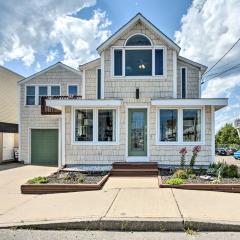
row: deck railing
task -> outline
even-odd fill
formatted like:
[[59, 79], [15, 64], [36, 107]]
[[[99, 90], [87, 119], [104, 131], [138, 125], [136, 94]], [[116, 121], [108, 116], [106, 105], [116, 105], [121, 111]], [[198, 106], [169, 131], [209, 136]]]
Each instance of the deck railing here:
[[45, 96], [41, 97], [41, 114], [44, 115], [59, 115], [61, 114], [61, 110], [46, 105], [46, 100], [62, 100], [77, 99], [75, 100], [80, 99], [82, 99], [82, 96], [73, 96], [75, 95], [71, 96], [71, 95], [69, 96]]

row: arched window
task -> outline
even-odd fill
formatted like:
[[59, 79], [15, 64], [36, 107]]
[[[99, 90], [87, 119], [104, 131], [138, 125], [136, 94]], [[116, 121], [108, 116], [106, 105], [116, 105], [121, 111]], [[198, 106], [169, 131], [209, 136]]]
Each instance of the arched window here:
[[151, 43], [149, 39], [143, 35], [138, 34], [136, 35], [135, 35], [129, 38], [126, 43], [126, 46], [151, 46]]

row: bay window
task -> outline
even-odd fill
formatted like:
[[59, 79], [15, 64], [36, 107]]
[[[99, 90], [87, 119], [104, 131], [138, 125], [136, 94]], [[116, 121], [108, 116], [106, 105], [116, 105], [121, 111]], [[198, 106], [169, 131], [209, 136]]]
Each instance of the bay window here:
[[181, 144], [202, 142], [203, 140], [204, 129], [203, 122], [204, 117], [202, 109], [179, 108], [177, 109], [159, 109], [158, 114], [157, 138], [159, 143], [173, 142]]
[[83, 142], [100, 143], [104, 144], [105, 143], [112, 143], [117, 141], [117, 126], [116, 109], [76, 109], [75, 112], [75, 120], [74, 118], [75, 123], [74, 142]]

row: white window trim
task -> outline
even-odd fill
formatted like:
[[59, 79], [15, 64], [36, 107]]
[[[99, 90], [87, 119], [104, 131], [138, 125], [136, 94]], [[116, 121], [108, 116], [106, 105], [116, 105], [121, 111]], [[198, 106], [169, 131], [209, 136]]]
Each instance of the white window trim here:
[[125, 40], [124, 45], [124, 46], [128, 47], [126, 45], [129, 39], [133, 37], [133, 36], [140, 35], [145, 37], [150, 41], [151, 45], [152, 46], [153, 46], [153, 42], [152, 41], [146, 34], [140, 33], [136, 33], [131, 35]]
[[[167, 146], [176, 145], [187, 145], [185, 146], [194, 145], [205, 145], [205, 106], [201, 107], [192, 106], [194, 107], [188, 106], [190, 107], [164, 107], [156, 108], [156, 145], [169, 145]], [[195, 142], [187, 142], [183, 141], [183, 110], [185, 110], [186, 109], [200, 109], [201, 111], [201, 141]], [[163, 142], [159, 140], [160, 138], [159, 124], [160, 120], [160, 111], [161, 109], [178, 110], [178, 125], [177, 123], [178, 140], [173, 142], [174, 141]]]
[[[156, 45], [158, 46], [135, 46], [137, 47], [131, 46], [115, 46], [111, 47], [111, 77], [117, 79], [135, 79], [139, 80], [144, 79], [160, 79], [158, 78], [165, 79], [167, 76], [167, 49], [165, 46], [161, 45]], [[148, 76], [126, 76], [125, 73], [125, 51], [128, 50], [152, 50], [152, 75]], [[114, 50], [122, 50], [122, 76], [115, 76], [114, 73]], [[158, 49], [163, 49], [163, 75], [156, 75], [155, 72], [155, 50], [157, 50]]]
[[[120, 123], [119, 116], [119, 108], [107, 107], [90, 108], [88, 107], [84, 108], [78, 107], [73, 107], [71, 108], [72, 114], [72, 118], [71, 123], [72, 121], [71, 136], [71, 141], [72, 145], [119, 145], [119, 135], [120, 131], [119, 124]], [[111, 142], [109, 141], [103, 142], [105, 141], [98, 141], [98, 110], [115, 110], [116, 112], [116, 140]], [[81, 109], [93, 110], [93, 141], [75, 141], [75, 128], [76, 124], [75, 120], [76, 114], [76, 110], [83, 110]]]
[[79, 91], [79, 85], [75, 83], [70, 84], [72, 83], [68, 83], [67, 86], [67, 94], [69, 97], [69, 87], [72, 86], [76, 86], [77, 88], [77, 94], [78, 96], [80, 92]]
[[[41, 105], [39, 103], [39, 87], [42, 86], [46, 86], [48, 88], [48, 92], [47, 96], [51, 96], [51, 86], [59, 86], [60, 88], [60, 96], [61, 94], [61, 85], [59, 84], [29, 84], [25, 85], [25, 90], [24, 97], [25, 95], [24, 106], [27, 107], [32, 107]], [[26, 101], [27, 101], [27, 87], [30, 86], [34, 86], [35, 88], [35, 104], [33, 105], [28, 105]]]
[[182, 97], [182, 69], [185, 69], [185, 99], [189, 98], [187, 96], [188, 90], [187, 92], [188, 80], [188, 71], [187, 67], [181, 67], [180, 70], [180, 76], [181, 90], [180, 95], [181, 93], [181, 99]]

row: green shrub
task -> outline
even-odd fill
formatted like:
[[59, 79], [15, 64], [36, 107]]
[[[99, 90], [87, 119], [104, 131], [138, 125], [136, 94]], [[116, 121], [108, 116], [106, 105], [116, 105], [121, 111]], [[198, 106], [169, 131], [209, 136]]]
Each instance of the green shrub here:
[[220, 162], [218, 163], [214, 163], [210, 165], [209, 166], [208, 171], [207, 169], [207, 174], [214, 175], [212, 176], [217, 176], [233, 178], [235, 177], [235, 178], [239, 177], [238, 168], [237, 166], [233, 165], [229, 165], [224, 162]]
[[173, 185], [179, 185], [184, 183], [184, 180], [179, 178], [173, 178], [168, 180], [167, 179], [166, 184]]
[[183, 169], [180, 169], [176, 170], [176, 171], [173, 175], [174, 178], [187, 179], [188, 178], [188, 174], [186, 170]]
[[47, 177], [43, 177], [39, 176], [40, 177], [36, 177], [32, 179], [28, 180], [28, 182], [26, 183], [31, 184], [44, 184], [49, 182], [49, 179]]
[[239, 177], [238, 168], [236, 165], [229, 165], [228, 168], [228, 172], [227, 173], [228, 177], [233, 178], [238, 178]]

